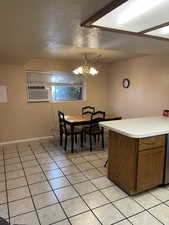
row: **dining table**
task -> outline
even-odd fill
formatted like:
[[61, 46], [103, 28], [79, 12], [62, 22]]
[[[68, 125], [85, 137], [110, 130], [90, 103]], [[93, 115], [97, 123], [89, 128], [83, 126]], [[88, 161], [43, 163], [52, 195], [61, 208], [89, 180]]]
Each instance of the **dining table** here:
[[[77, 126], [81, 126], [86, 125], [91, 123], [91, 115], [87, 115], [88, 114], [84, 115], [65, 115], [65, 119], [66, 125], [67, 123], [70, 127], [71, 131], [71, 151], [73, 154], [74, 150], [74, 134], [73, 136], [74, 131], [74, 127]], [[105, 119], [104, 117], [103, 121], [120, 120], [122, 119], [122, 117], [118, 115], [105, 113]]]

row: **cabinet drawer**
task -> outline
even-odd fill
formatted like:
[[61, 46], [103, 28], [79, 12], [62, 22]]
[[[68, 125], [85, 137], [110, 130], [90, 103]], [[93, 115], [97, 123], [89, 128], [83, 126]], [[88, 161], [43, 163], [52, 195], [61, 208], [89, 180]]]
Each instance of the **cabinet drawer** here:
[[146, 138], [139, 139], [139, 151], [146, 150], [146, 149], [150, 149], [158, 147], [165, 146], [165, 135], [160, 135], [162, 136], [157, 136]]

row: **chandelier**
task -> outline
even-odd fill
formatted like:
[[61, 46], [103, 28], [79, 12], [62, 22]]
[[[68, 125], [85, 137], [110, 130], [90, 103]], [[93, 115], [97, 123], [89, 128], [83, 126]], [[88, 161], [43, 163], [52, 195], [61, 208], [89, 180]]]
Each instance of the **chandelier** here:
[[[88, 74], [93, 75], [93, 76], [98, 74], [98, 70], [97, 70], [92, 66], [91, 65], [89, 62], [88, 57], [87, 59], [87, 54], [84, 54], [84, 64], [80, 66], [74, 70], [73, 69], [73, 73], [77, 75]], [[100, 57], [99, 55], [98, 58]]]

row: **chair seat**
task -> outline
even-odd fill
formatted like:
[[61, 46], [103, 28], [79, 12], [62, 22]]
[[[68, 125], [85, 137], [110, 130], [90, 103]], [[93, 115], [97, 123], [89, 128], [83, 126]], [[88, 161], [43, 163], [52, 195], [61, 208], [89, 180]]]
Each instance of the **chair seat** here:
[[[82, 131], [82, 129], [77, 128], [79, 127], [74, 127], [73, 134], [80, 134]], [[67, 135], [71, 135], [72, 133], [71, 129], [69, 128], [67, 128]]]
[[89, 127], [82, 128], [84, 129], [82, 130], [88, 134], [99, 134], [103, 132], [103, 130], [98, 126], [96, 126], [91, 128]]

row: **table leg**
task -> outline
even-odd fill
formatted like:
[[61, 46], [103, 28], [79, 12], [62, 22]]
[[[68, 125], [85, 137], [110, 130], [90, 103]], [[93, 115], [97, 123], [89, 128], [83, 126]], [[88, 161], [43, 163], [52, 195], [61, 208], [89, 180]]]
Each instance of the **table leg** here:
[[73, 154], [74, 150], [74, 127], [75, 126], [71, 125], [71, 151]]

